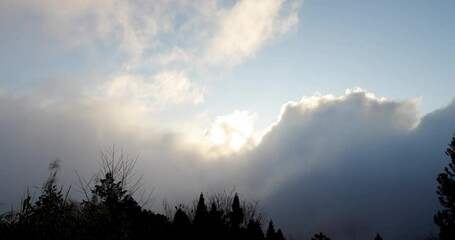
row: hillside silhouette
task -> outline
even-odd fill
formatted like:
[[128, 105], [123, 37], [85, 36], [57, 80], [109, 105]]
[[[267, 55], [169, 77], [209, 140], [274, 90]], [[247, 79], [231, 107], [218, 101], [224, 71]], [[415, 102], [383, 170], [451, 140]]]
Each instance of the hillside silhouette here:
[[[259, 210], [257, 202], [241, 201], [237, 193], [233, 194], [213, 194], [207, 202], [202, 192], [195, 208], [184, 205], [177, 206], [172, 209], [169, 205], [164, 206], [169, 216], [153, 212], [140, 205], [134, 198], [134, 193], [142, 186], [141, 179], [133, 172], [136, 160], [115, 156], [116, 151], [115, 147], [102, 154], [100, 173], [88, 182], [80, 178], [80, 186], [86, 198], [81, 201], [69, 200], [69, 189], [65, 191], [57, 185], [57, 175], [59, 167], [59, 160], [51, 162], [49, 166], [49, 176], [42, 188], [39, 196], [35, 202], [29, 192], [22, 201], [20, 209], [16, 211], [12, 210], [1, 215], [0, 228], [0, 239], [139, 239], [222, 239], [282, 240], [284, 238], [280, 228], [276, 231], [271, 220], [265, 236], [262, 227], [263, 215]], [[92, 180], [97, 183], [90, 187]]]
[[[59, 160], [52, 161], [49, 166], [49, 176], [43, 185], [39, 197], [35, 200], [28, 191], [22, 202], [20, 209], [7, 212], [0, 215], [0, 240], [13, 239], [98, 239], [102, 240], [119, 239], [199, 239], [204, 240], [215, 239], [226, 240], [230, 239], [251, 240], [285, 240], [284, 234], [281, 229], [277, 229], [270, 218], [266, 229], [264, 226], [265, 217], [257, 202], [241, 201], [237, 193], [224, 193], [212, 195], [207, 199], [202, 192], [194, 205], [181, 205], [173, 207], [165, 203], [165, 215], [153, 212], [138, 203], [133, 194], [142, 187], [141, 178], [136, 175], [134, 169], [136, 161], [128, 158], [123, 158], [123, 154], [116, 158], [116, 148], [108, 148], [108, 153], [103, 153], [100, 164], [101, 168], [98, 174], [88, 181], [80, 178], [80, 186], [85, 196], [84, 200], [78, 201], [70, 200], [69, 195], [71, 188], [65, 190], [57, 185], [57, 175], [59, 168]], [[451, 158], [451, 163], [436, 177], [439, 184], [437, 191], [442, 208], [434, 217], [435, 224], [439, 226], [440, 230], [438, 237], [433, 236], [426, 239], [455, 240], [455, 134], [446, 151], [446, 155]], [[315, 234], [310, 240], [330, 240], [328, 236], [321, 232]], [[378, 232], [374, 239], [383, 240]]]

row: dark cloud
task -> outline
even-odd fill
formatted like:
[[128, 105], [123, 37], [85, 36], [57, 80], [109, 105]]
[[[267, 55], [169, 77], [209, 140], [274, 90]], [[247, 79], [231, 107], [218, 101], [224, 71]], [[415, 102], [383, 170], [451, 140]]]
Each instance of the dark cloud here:
[[362, 91], [357, 91], [340, 98], [318, 97], [314, 102], [306, 101], [286, 105], [279, 121], [264, 138], [262, 142], [250, 156], [255, 163], [255, 170], [250, 171], [250, 184], [264, 187], [264, 191], [270, 191], [263, 201], [278, 225], [283, 227], [285, 231], [307, 239], [316, 232], [322, 231], [335, 239], [372, 239], [378, 231], [387, 239], [420, 239], [436, 231], [433, 221], [433, 216], [438, 207], [435, 191], [437, 185], [436, 176], [447, 162], [444, 152], [448, 142], [455, 131], [455, 104], [429, 114], [421, 119], [419, 125], [414, 101], [394, 102], [374, 98]]
[[436, 176], [447, 162], [444, 151], [455, 129], [455, 103], [420, 118], [416, 110], [416, 104], [413, 100], [396, 102], [378, 98], [361, 90], [355, 90], [341, 97], [318, 96], [284, 106], [278, 120], [253, 150], [215, 159], [206, 157], [193, 147], [182, 145], [182, 134], [160, 130], [157, 124], [144, 124], [154, 121], [130, 105], [118, 99], [95, 99], [76, 100], [63, 104], [36, 98], [14, 97], [0, 94], [0, 182], [1, 202], [8, 204], [17, 203], [27, 187], [39, 186], [46, 179], [47, 164], [54, 158], [61, 158], [62, 168], [59, 180], [67, 186], [76, 180], [75, 170], [87, 177], [96, 170], [100, 151], [115, 143], [133, 156], [139, 155], [138, 170], [144, 174], [144, 181], [148, 189], [154, 187], [158, 202], [154, 207], [159, 210], [159, 200], [165, 197], [174, 203], [183, 202], [196, 197], [201, 190], [208, 192], [230, 190], [233, 186], [245, 198], [258, 198], [269, 212], [269, 216], [286, 232], [305, 239], [317, 232], [322, 231], [334, 239], [373, 239], [377, 231], [387, 239], [408, 239], [421, 238], [436, 230], [433, 221], [433, 215], [438, 207], [436, 195]]

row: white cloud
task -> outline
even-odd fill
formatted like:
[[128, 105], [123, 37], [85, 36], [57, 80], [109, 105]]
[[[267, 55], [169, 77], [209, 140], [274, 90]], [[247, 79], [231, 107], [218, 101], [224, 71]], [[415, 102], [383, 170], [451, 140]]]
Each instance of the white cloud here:
[[128, 99], [145, 108], [156, 107], [163, 107], [175, 104], [188, 104], [186, 103], [198, 104], [203, 101], [203, 88], [200, 88], [191, 83], [183, 73], [175, 72], [161, 72], [153, 77], [152, 79], [145, 79], [140, 76], [124, 75], [115, 77], [114, 79], [108, 82], [105, 87], [106, 94], [111, 97], [120, 97]]
[[[358, 87], [351, 89], [347, 89], [345, 95], [337, 96], [326, 94], [316, 93], [312, 96], [308, 97], [303, 97], [301, 101], [296, 102], [290, 101], [282, 106], [276, 122], [272, 123], [270, 127], [263, 130], [259, 139], [260, 141], [276, 128], [285, 126], [292, 129], [292, 125], [318, 124], [325, 125], [330, 128], [337, 127], [337, 131], [348, 131], [353, 128], [357, 127], [361, 128], [367, 125], [374, 125], [374, 129], [381, 129], [385, 131], [408, 131], [415, 128], [419, 122], [419, 117], [416, 109], [421, 100], [417, 99], [410, 99], [400, 102], [388, 100], [387, 98], [376, 96], [372, 93]], [[352, 120], [336, 123], [327, 123], [319, 122], [320, 118], [314, 116], [326, 112], [332, 111], [336, 108], [340, 114], [347, 115], [351, 114]], [[325, 119], [327, 122], [331, 119]], [[281, 122], [287, 122], [283, 125]]]
[[[252, 184], [248, 188], [262, 195], [276, 217], [276, 224], [288, 227], [283, 229], [307, 239], [316, 232], [322, 231], [332, 237], [339, 239], [367, 238], [379, 231], [390, 238], [411, 238], [417, 236], [424, 236], [435, 229], [431, 218], [438, 207], [435, 192], [435, 178], [444, 163], [444, 148], [455, 128], [447, 128], [455, 119], [454, 108], [444, 110], [450, 119], [437, 127], [433, 125], [429, 132], [422, 130], [428, 128], [428, 122], [434, 121], [437, 117], [430, 120], [426, 116], [421, 122], [418, 116], [416, 100], [393, 101], [379, 97], [360, 89], [353, 89], [342, 96], [324, 95], [318, 94], [298, 102], [291, 102], [284, 105], [278, 121], [269, 130], [263, 137], [261, 142], [247, 158], [251, 165], [243, 182]], [[400, 226], [403, 231], [395, 229], [390, 226]], [[440, 128], [446, 131], [435, 130]]]
[[151, 64], [153, 64], [165, 67], [172, 66], [178, 64], [189, 64], [192, 60], [194, 57], [189, 53], [179, 47], [174, 47], [174, 48], [166, 52], [162, 53], [152, 56], [149, 60]]
[[[189, 101], [196, 103], [202, 102], [204, 90], [195, 86], [209, 79], [206, 75], [213, 72], [222, 73], [224, 67], [239, 64], [255, 55], [264, 45], [288, 32], [298, 23], [298, 11], [300, 5], [298, 1], [270, 0], [263, 1], [249, 0], [237, 1], [233, 4], [215, 0], [209, 1], [164, 0], [150, 1], [111, 1], [107, 0], [93, 1], [86, 0], [76, 1], [64, 1], [50, 0], [42, 1], [21, 0], [3, 3], [2, 14], [2, 21], [25, 28], [32, 23], [28, 20], [33, 19], [32, 27], [41, 29], [37, 33], [53, 41], [59, 51], [69, 51], [60, 55], [65, 62], [60, 64], [74, 64], [81, 58], [96, 66], [88, 66], [79, 72], [77, 78], [70, 77], [75, 81], [88, 75], [105, 77], [101, 85], [121, 85], [120, 81], [129, 81], [127, 89], [136, 95], [134, 99], [143, 99], [153, 98], [154, 102], [176, 104], [185, 103]], [[43, 50], [48, 41], [24, 41], [24, 44], [32, 45]], [[114, 83], [106, 74], [113, 76], [126, 76]], [[185, 76], [197, 76], [199, 79], [191, 79]], [[46, 79], [50, 76], [37, 76], [41, 79]], [[16, 37], [24, 38], [23, 34]], [[87, 85], [86, 81], [80, 85]]]
[[[62, 161], [61, 181], [67, 185], [75, 180], [74, 170], [87, 175], [94, 171], [100, 150], [114, 142], [133, 155], [139, 155], [139, 171], [143, 172], [147, 187], [155, 186], [157, 196], [179, 202], [194, 197], [201, 191], [221, 191], [235, 186], [243, 198], [258, 198], [269, 211], [269, 215], [284, 232], [307, 238], [320, 230], [337, 239], [368, 238], [379, 232], [391, 239], [408, 239], [426, 234], [435, 229], [431, 218], [438, 206], [435, 194], [435, 177], [447, 162], [443, 152], [455, 128], [455, 104], [419, 119], [414, 100], [394, 101], [376, 97], [362, 90], [354, 90], [342, 96], [315, 96], [284, 106], [280, 119], [262, 139], [260, 144], [238, 154], [218, 155], [217, 161], [209, 161], [209, 156], [202, 154], [196, 145], [182, 145], [187, 133], [184, 128], [180, 133], [163, 131], [156, 122], [122, 97], [107, 96], [70, 102], [65, 105], [41, 103], [35, 99], [12, 97], [7, 94], [0, 95], [0, 150], [2, 154], [1, 169], [9, 169], [0, 176], [0, 191], [7, 197], [0, 200], [7, 203], [18, 200], [26, 187], [46, 180], [46, 163], [58, 156]], [[219, 118], [210, 126], [206, 136], [210, 139], [216, 128], [232, 140], [234, 135], [247, 139], [253, 135], [254, 114], [242, 111], [235, 112]], [[123, 89], [128, 94], [152, 87], [135, 80], [119, 80], [117, 88], [113, 87], [113, 94]], [[420, 120], [418, 127], [411, 127]]]
[[241, 151], [248, 151], [257, 145], [257, 133], [255, 133], [254, 125], [256, 117], [256, 115], [246, 111], [235, 110], [234, 112], [228, 115], [218, 116], [208, 129], [206, 129], [200, 139], [194, 139], [196, 143], [201, 145], [200, 147], [203, 151], [203, 153], [215, 158], [219, 157], [221, 155], [227, 155]]
[[49, 0], [37, 2], [36, 1], [20, 0], [10, 4], [10, 8], [16, 9], [16, 16], [10, 16], [10, 18], [19, 17], [24, 14], [28, 14], [35, 17], [49, 31], [58, 35], [63, 40], [70, 45], [98, 45], [97, 41], [101, 41], [105, 45], [113, 44], [118, 47], [119, 51], [126, 53], [135, 58], [140, 56], [146, 49], [159, 43], [158, 34], [169, 31], [171, 27], [172, 12], [169, 11], [172, 4], [170, 1], [156, 1], [152, 4], [146, 1], [110, 1], [106, 0], [94, 1], [85, 0], [77, 1], [65, 1]]
[[[27, 0], [4, 3], [4, 18], [14, 19], [30, 15], [35, 17], [37, 22], [49, 31], [58, 35], [69, 45], [86, 45], [114, 46], [120, 53], [126, 53], [130, 56], [125, 60], [141, 67], [149, 57], [161, 63], [168, 63], [181, 58], [187, 58], [189, 52], [194, 52], [190, 65], [199, 62], [221, 64], [236, 64], [252, 56], [266, 43], [286, 33], [298, 23], [298, 11], [300, 7], [300, 1], [289, 2], [282, 0], [242, 0], [237, 2], [232, 6], [224, 6], [221, 1], [192, 1], [178, 0], [166, 1], [162, 0], [150, 1], [110, 1], [106, 0], [94, 1], [85, 0], [77, 1], [64, 1], [50, 0], [38, 2]], [[212, 42], [208, 44], [200, 42], [208, 40]]]
[[252, 56], [266, 43], [271, 40], [286, 32], [298, 23], [298, 19], [297, 15], [298, 5], [292, 4], [292, 10], [284, 15], [280, 14], [285, 4], [283, 0], [268, 0], [264, 1], [258, 0], [244, 0], [236, 3], [233, 8], [222, 13], [220, 18], [219, 27], [212, 39], [207, 52], [208, 61], [217, 64], [222, 64], [235, 65]]
[[164, 72], [158, 74], [154, 76], [154, 83], [151, 90], [156, 99], [161, 103], [165, 103], [169, 102], [176, 103], [181, 103], [185, 102], [190, 101], [194, 104], [200, 104], [203, 100], [203, 90], [197, 88], [190, 82], [186, 76], [181, 73], [171, 72]]
[[[373, 94], [359, 88], [351, 90], [347, 90], [345, 95], [339, 96], [316, 94], [310, 97], [304, 97], [300, 102], [289, 102], [283, 105], [277, 121], [268, 128], [264, 130], [260, 139], [260, 143], [255, 150], [255, 158], [263, 164], [279, 164], [285, 161], [293, 164], [285, 164], [279, 167], [287, 171], [285, 175], [274, 177], [269, 173], [263, 173], [263, 188], [269, 190], [279, 186], [282, 182], [288, 180], [297, 174], [309, 173], [314, 165], [321, 165], [331, 163], [338, 164], [336, 155], [348, 149], [356, 138], [361, 142], [366, 139], [377, 138], [384, 136], [392, 136], [411, 133], [419, 121], [417, 110], [417, 101], [413, 99], [397, 102], [377, 97]], [[260, 192], [260, 187], [255, 189]], [[301, 169], [303, 173], [298, 173]]]

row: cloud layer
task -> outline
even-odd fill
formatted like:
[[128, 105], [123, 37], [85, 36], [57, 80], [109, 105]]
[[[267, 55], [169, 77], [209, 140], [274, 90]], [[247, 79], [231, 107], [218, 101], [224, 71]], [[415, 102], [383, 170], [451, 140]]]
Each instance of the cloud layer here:
[[[238, 64], [246, 58], [252, 57], [262, 45], [269, 41], [286, 32], [298, 23], [297, 10], [299, 7], [299, 3], [295, 2], [289, 6], [285, 6], [284, 1], [280, 0], [261, 1], [255, 0], [237, 2], [233, 8], [228, 11], [222, 11], [219, 26], [212, 40], [207, 54], [209, 62], [218, 63]], [[290, 9], [283, 9], [286, 7]]]
[[[140, 91], [139, 95], [151, 95], [146, 97], [151, 106], [192, 102], [199, 103], [203, 101], [205, 85], [208, 79], [203, 76], [210, 72], [220, 73], [251, 58], [264, 46], [287, 33], [298, 24], [299, 1], [270, 0], [262, 1], [244, 0], [229, 4], [223, 1], [189, 1], [183, 0], [161, 1], [122, 1], [118, 2], [106, 1], [57, 1], [51, 0], [40, 2], [21, 0], [1, 2], [0, 30], [5, 36], [10, 35], [11, 39], [18, 39], [11, 48], [44, 49], [48, 50], [36, 50], [37, 60], [31, 62], [45, 62], [46, 56], [57, 49], [66, 54], [63, 61], [68, 61], [74, 70], [90, 61], [90, 63], [78, 72], [79, 78], [92, 78], [94, 74], [96, 80], [89, 84], [91, 88], [106, 84], [111, 86], [105, 90], [112, 92], [115, 85], [127, 85], [128, 90], [134, 92]], [[12, 30], [7, 26], [28, 29], [36, 35], [32, 37], [42, 41], [29, 41], [30, 36]], [[82, 58], [82, 63], [74, 64], [75, 60], [70, 58]], [[87, 86], [87, 80], [78, 80], [83, 86]], [[63, 73], [56, 78], [65, 78], [67, 73]], [[46, 42], [52, 42], [52, 47], [46, 46]], [[80, 55], [71, 56], [74, 50]], [[51, 76], [38, 76], [46, 79]]]
[[[18, 0], [0, 2], [0, 30], [3, 41], [0, 51], [5, 60], [0, 66], [0, 197], [1, 209], [9, 209], [12, 203], [14, 207], [28, 186], [33, 193], [46, 178], [48, 162], [59, 157], [62, 162], [60, 182], [67, 186], [77, 182], [75, 171], [86, 177], [97, 171], [99, 152], [114, 144], [134, 156], [139, 155], [138, 169], [142, 172], [147, 189], [155, 188], [156, 197], [170, 199], [175, 204], [195, 198], [200, 191], [217, 192], [235, 187], [242, 197], [259, 199], [283, 232], [307, 239], [316, 232], [322, 231], [334, 239], [372, 239], [378, 231], [386, 239], [419, 239], [435, 230], [432, 217], [438, 206], [435, 194], [436, 176], [447, 162], [443, 152], [455, 128], [455, 103], [421, 117], [417, 111], [418, 100], [391, 101], [360, 89], [349, 90], [342, 96], [316, 94], [298, 101], [284, 104], [275, 122], [266, 129], [258, 130], [254, 127], [258, 114], [240, 109], [209, 120], [204, 115], [204, 103], [209, 81], [254, 57], [261, 49], [286, 35], [299, 24], [300, 0], [250, 0], [230, 1], [212, 0], [96, 1]], [[74, 184], [73, 198], [81, 197]], [[159, 200], [153, 208], [160, 209]]]
[[[198, 150], [207, 147], [184, 142], [185, 132], [166, 132], [138, 107], [134, 108], [129, 103], [116, 98], [96, 98], [71, 102], [64, 105], [32, 98], [14, 97], [6, 94], [0, 95], [0, 150], [2, 154], [0, 181], [1, 203], [15, 203], [28, 186], [32, 188], [45, 180], [47, 163], [58, 156], [62, 162], [61, 182], [67, 185], [76, 181], [75, 170], [86, 177], [96, 171], [99, 152], [107, 146], [115, 143], [133, 156], [139, 155], [139, 169], [143, 173], [147, 188], [155, 187], [155, 194], [160, 198], [170, 199], [176, 203], [194, 198], [201, 191], [221, 191], [235, 187], [246, 198], [258, 198], [269, 211], [269, 215], [285, 232], [305, 238], [321, 230], [336, 239], [369, 239], [377, 232], [390, 239], [422, 237], [435, 230], [432, 217], [438, 206], [435, 193], [436, 184], [435, 177], [447, 162], [443, 152], [455, 129], [455, 103], [419, 118], [415, 100], [393, 101], [378, 97], [357, 88], [342, 96], [318, 95], [295, 102], [285, 104], [276, 122], [266, 132], [257, 146], [214, 158]], [[216, 120], [210, 131], [220, 127], [225, 130], [237, 115], [247, 119], [246, 123], [250, 125], [252, 114], [239, 111]], [[160, 209], [159, 202], [153, 207]], [[232, 135], [237, 132], [229, 128]]]
[[335, 239], [366, 239], [374, 237], [376, 232], [380, 232], [383, 237], [393, 239], [408, 239], [421, 238], [435, 230], [432, 217], [438, 207], [435, 191], [436, 187], [435, 177], [447, 162], [444, 154], [445, 148], [455, 130], [453, 126], [455, 113], [454, 104], [440, 111], [439, 116], [430, 114], [420, 119], [416, 113], [416, 100], [396, 102], [378, 98], [373, 95], [360, 90], [354, 90], [341, 97], [325, 96], [316, 96], [297, 102], [288, 103], [283, 108], [280, 120], [264, 137], [261, 143], [249, 157], [254, 163], [247, 182], [255, 186], [260, 191], [271, 191], [265, 198], [273, 216], [278, 216], [279, 223], [287, 226], [289, 231], [298, 234], [307, 240], [314, 232], [322, 231]]

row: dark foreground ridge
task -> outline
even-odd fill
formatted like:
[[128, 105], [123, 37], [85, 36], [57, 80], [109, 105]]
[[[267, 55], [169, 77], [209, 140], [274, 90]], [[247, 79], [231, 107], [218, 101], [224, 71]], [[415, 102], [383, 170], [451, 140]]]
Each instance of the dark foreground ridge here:
[[[226, 240], [230, 239], [261, 240], [285, 240], [284, 235], [280, 229], [276, 230], [273, 221], [269, 220], [265, 235], [263, 230], [264, 215], [258, 206], [257, 202], [240, 201], [238, 194], [214, 194], [206, 201], [202, 192], [193, 207], [182, 205], [172, 208], [168, 204], [164, 206], [166, 215], [155, 213], [147, 209], [133, 198], [134, 193], [141, 187], [140, 178], [136, 178], [133, 171], [136, 161], [128, 158], [120, 151], [120, 157], [116, 158], [116, 147], [108, 149], [107, 154], [102, 154], [100, 173], [88, 182], [80, 178], [80, 186], [85, 196], [85, 200], [77, 201], [67, 199], [70, 189], [64, 192], [62, 187], [57, 187], [56, 177], [59, 166], [58, 160], [51, 163], [49, 177], [42, 187], [40, 196], [35, 202], [29, 193], [23, 200], [20, 209], [16, 211], [12, 210], [0, 215], [0, 240], [13, 239], [58, 239], [62, 240], [71, 239], [172, 239], [215, 239]], [[426, 239], [455, 240], [455, 135], [447, 149], [446, 154], [451, 158], [451, 162], [437, 178], [439, 185], [437, 191], [443, 209], [437, 212], [434, 219], [440, 230], [438, 237], [430, 237]], [[310, 240], [331, 240], [321, 232], [315, 234]], [[379, 232], [374, 239], [382, 240]], [[93, 186], [89, 184], [95, 182]]]
[[[80, 178], [80, 186], [86, 198], [81, 201], [68, 200], [69, 190], [65, 191], [57, 186], [56, 177], [59, 166], [58, 161], [52, 162], [49, 167], [50, 173], [48, 178], [41, 190], [40, 196], [35, 202], [29, 193], [23, 200], [19, 210], [5, 213], [0, 216], [0, 239], [134, 239], [220, 239], [285, 240], [281, 229], [276, 230], [271, 219], [265, 235], [262, 228], [264, 218], [263, 213], [259, 211], [257, 202], [241, 201], [237, 193], [212, 195], [207, 202], [202, 192], [194, 208], [183, 205], [173, 208], [165, 204], [166, 215], [155, 213], [141, 205], [132, 197], [141, 185], [140, 178], [136, 178], [133, 170], [136, 161], [126, 158], [124, 154], [120, 152], [120, 157], [116, 157], [117, 151], [115, 147], [109, 149], [106, 154], [102, 154], [101, 167], [100, 173], [88, 182]], [[89, 182], [97, 182], [92, 187]]]

